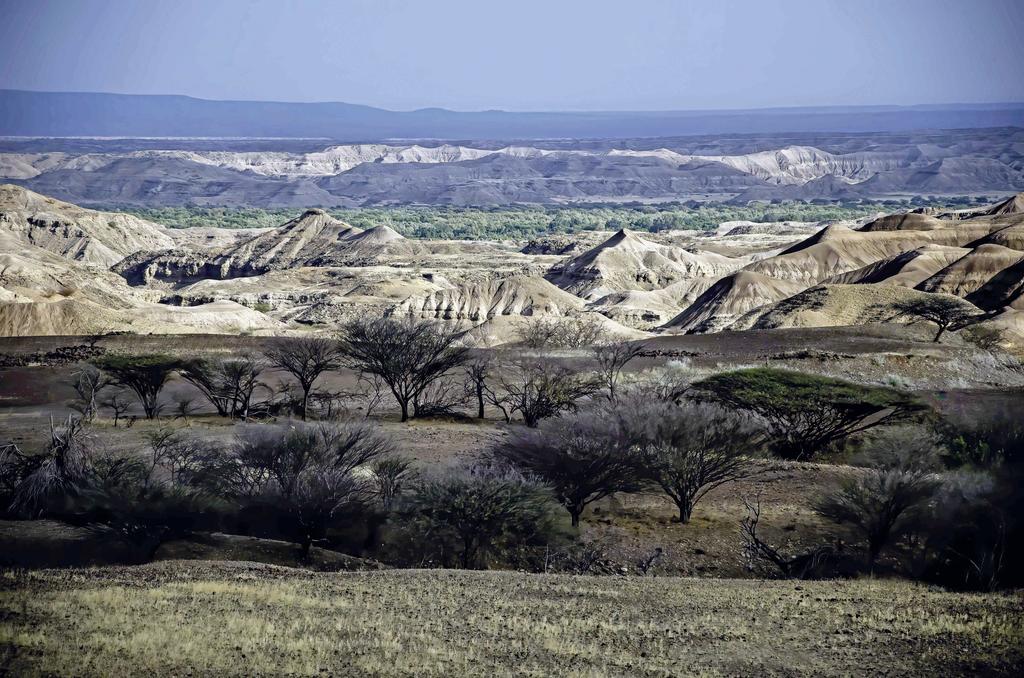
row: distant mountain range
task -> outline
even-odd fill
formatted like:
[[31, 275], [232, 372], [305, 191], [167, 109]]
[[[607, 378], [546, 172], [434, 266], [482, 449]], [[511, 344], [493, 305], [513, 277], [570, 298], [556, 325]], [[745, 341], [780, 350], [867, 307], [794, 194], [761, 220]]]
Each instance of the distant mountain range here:
[[183, 97], [0, 91], [0, 179], [82, 205], [309, 207], [350, 207], [395, 204], [482, 206], [531, 203], [727, 200], [737, 204], [775, 200], [843, 200], [914, 195], [1002, 194], [1024, 190], [1024, 105], [829, 108], [707, 112], [461, 113], [437, 109], [397, 112], [347, 104], [303, 104], [207, 101]]
[[513, 112], [499, 111], [459, 112], [436, 108], [402, 112], [340, 102], [304, 103], [205, 100], [184, 96], [0, 90], [0, 136], [64, 137], [73, 136], [123, 137], [241, 137], [326, 138], [345, 141], [376, 141], [390, 139], [504, 139], [607, 138], [793, 132], [895, 132], [912, 130], [1024, 126], [1024, 103], [796, 108], [708, 111], [609, 112]]

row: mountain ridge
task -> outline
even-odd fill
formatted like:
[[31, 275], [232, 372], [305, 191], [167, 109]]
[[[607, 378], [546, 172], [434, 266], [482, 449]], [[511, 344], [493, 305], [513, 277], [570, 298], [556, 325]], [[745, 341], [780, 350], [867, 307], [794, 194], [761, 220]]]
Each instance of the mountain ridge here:
[[[144, 136], [329, 137], [361, 141], [391, 138], [450, 138], [469, 135], [503, 139], [511, 135], [533, 138], [565, 137], [665, 136], [679, 134], [798, 131], [893, 131], [933, 128], [1024, 126], [1024, 103], [964, 104], [939, 104], [907, 107], [893, 106], [783, 108], [735, 110], [655, 111], [531, 111], [455, 111], [433, 108], [397, 111], [343, 102], [285, 102], [212, 100], [180, 95], [149, 95], [88, 92], [43, 92], [0, 88], [0, 136]], [[75, 111], [74, 119], [65, 113]]]

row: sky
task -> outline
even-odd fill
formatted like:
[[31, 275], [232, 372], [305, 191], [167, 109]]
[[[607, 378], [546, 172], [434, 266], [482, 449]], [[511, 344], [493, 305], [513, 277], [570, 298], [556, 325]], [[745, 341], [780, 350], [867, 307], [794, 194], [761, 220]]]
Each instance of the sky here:
[[689, 110], [802, 106], [1014, 102], [1024, 101], [1024, 0], [163, 0], [0, 0], [0, 88], [145, 94], [183, 94], [202, 98], [283, 101], [342, 101], [402, 110], [436, 106], [457, 110]]

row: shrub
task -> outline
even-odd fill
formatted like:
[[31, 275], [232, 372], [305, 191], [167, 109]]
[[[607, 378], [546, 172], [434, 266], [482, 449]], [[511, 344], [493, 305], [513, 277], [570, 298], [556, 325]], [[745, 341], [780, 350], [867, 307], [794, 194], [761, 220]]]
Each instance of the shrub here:
[[251, 509], [273, 516], [277, 529], [300, 546], [302, 557], [307, 559], [312, 543], [325, 537], [329, 527], [338, 521], [361, 511], [372, 495], [372, 488], [366, 474], [357, 474], [355, 470], [391, 452], [392, 442], [367, 421], [338, 424], [297, 424], [290, 426], [248, 426], [239, 431], [234, 451], [235, 466], [226, 486], [235, 499]]
[[416, 485], [411, 496], [411, 506], [417, 521], [423, 527], [425, 540], [440, 548], [441, 561], [446, 562], [448, 553], [453, 554], [462, 569], [486, 567], [488, 556], [544, 538], [553, 528], [550, 516], [553, 503], [547, 486], [515, 472], [496, 468], [476, 466], [463, 469], [455, 469], [425, 479]]
[[961, 332], [961, 336], [969, 343], [982, 350], [991, 352], [999, 349], [1006, 340], [1005, 334], [1001, 329], [984, 325], [974, 325], [965, 329]]
[[869, 569], [873, 569], [882, 550], [901, 534], [917, 526], [917, 521], [925, 516], [928, 505], [941, 485], [937, 471], [939, 457], [933, 441], [919, 435], [912, 429], [887, 433], [869, 441], [865, 450], [856, 461], [865, 468], [855, 477], [842, 482], [818, 502], [816, 509], [823, 516], [839, 523], [849, 524], [867, 543]]

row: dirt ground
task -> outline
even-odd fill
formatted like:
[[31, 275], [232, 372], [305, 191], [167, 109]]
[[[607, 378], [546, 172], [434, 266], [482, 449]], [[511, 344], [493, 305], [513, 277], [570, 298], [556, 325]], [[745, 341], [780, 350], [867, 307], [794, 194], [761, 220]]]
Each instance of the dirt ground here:
[[1017, 675], [1024, 662], [1024, 599], [1019, 595], [963, 595], [901, 582], [880, 580], [804, 582], [635, 577], [588, 577], [418, 570], [341, 573], [313, 573], [266, 565], [172, 561], [137, 567], [7, 573], [0, 580], [0, 673], [15, 675], [143, 675], [582, 676], [741, 675], [745, 676], [920, 675]]

